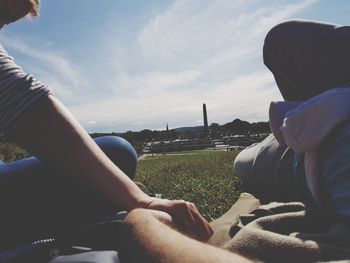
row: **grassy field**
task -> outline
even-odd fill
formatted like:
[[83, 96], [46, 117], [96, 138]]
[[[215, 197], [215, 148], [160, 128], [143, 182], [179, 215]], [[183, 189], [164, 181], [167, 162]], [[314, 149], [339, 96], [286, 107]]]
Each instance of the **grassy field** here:
[[200, 211], [208, 220], [212, 220], [218, 217], [230, 208], [237, 198], [240, 193], [240, 182], [233, 172], [233, 163], [238, 151], [194, 151], [194, 152], [160, 155], [151, 156], [139, 161], [139, 163], [136, 180], [145, 184], [152, 193], [162, 193], [162, 198], [177, 199], [183, 199], [195, 203]]
[[4, 161], [5, 162], [9, 162], [25, 158], [29, 156], [29, 155], [26, 151], [14, 144], [8, 143], [0, 143], [0, 160]]
[[[152, 193], [158, 193], [162, 194], [162, 198], [177, 199], [183, 199], [195, 203], [203, 215], [209, 220], [217, 218], [232, 206], [240, 193], [240, 182], [233, 172], [233, 163], [238, 151], [207, 150], [198, 150], [200, 151], [177, 152], [161, 155], [149, 156], [144, 159], [139, 161], [136, 180], [145, 184]], [[27, 152], [15, 145], [7, 143], [0, 143], [0, 160], [7, 162], [24, 158], [28, 156]]]

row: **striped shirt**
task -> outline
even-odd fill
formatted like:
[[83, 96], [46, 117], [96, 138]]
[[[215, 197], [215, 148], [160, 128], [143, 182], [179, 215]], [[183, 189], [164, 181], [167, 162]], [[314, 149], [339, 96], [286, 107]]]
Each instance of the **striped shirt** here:
[[12, 57], [11, 58], [0, 43], [0, 139], [7, 139], [16, 126], [20, 123], [21, 117], [26, 110], [36, 101], [43, 96], [47, 96], [51, 91], [48, 87], [37, 80], [31, 75], [25, 73], [20, 67], [16, 65]]

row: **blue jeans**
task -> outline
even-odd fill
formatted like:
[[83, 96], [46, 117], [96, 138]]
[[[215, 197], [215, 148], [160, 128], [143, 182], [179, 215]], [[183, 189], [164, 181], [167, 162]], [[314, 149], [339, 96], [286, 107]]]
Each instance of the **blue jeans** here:
[[[27, 242], [36, 239], [40, 239], [70, 231], [72, 228], [89, 223], [99, 217], [110, 215], [116, 212], [120, 209], [94, 192], [78, 184], [68, 177], [61, 174], [41, 161], [34, 157], [29, 158], [5, 164], [5, 163], [0, 164], [0, 206], [1, 210], [0, 221], [0, 247], [2, 248]], [[96, 138], [95, 141], [99, 146], [112, 161], [132, 179], [135, 175], [137, 162], [137, 155], [133, 147], [125, 140], [119, 137], [113, 136]]]

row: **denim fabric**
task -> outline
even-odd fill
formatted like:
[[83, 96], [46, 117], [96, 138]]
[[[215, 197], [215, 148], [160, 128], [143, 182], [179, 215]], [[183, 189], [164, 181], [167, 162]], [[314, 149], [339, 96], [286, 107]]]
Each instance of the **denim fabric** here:
[[347, 121], [339, 126], [325, 141], [321, 150], [321, 177], [322, 182], [325, 193], [329, 200], [330, 204], [338, 215], [350, 216], [350, 146], [350, 121]]
[[272, 134], [271, 134], [261, 142], [248, 147], [240, 152], [237, 156], [234, 162], [234, 166], [235, 174], [240, 177], [243, 183], [243, 190], [248, 192], [260, 199], [263, 203], [273, 201], [279, 201], [300, 200], [297, 191], [294, 179], [293, 162], [294, 152], [286, 146], [278, 143]]
[[137, 154], [135, 150], [129, 142], [124, 139], [120, 137], [114, 136], [106, 136], [100, 137], [95, 139], [95, 141], [98, 145], [111, 160], [126, 174], [132, 179], [134, 178], [136, 172], [137, 160]]
[[48, 263], [75, 263], [79, 262], [90, 263], [116, 263], [120, 262], [118, 258], [118, 253], [115, 251], [89, 251], [87, 252], [83, 252], [78, 254], [70, 255], [65, 256], [67, 255], [60, 256], [49, 261]]
[[309, 204], [313, 204], [313, 198], [307, 184], [305, 172], [304, 157], [304, 153], [300, 154], [294, 154], [293, 163], [294, 175], [295, 185], [297, 186], [296, 188], [301, 198], [299, 198], [305, 202], [303, 203]]
[[[85, 188], [60, 172], [53, 169], [33, 156], [26, 159], [0, 165], [0, 205], [1, 209], [0, 226], [0, 247], [4, 248], [30, 241], [34, 239], [40, 239], [51, 236], [58, 233], [63, 234], [78, 225], [88, 223], [99, 217], [114, 213], [120, 209], [89, 189]], [[108, 136], [94, 140], [112, 161], [131, 178], [135, 176], [137, 157], [136, 153], [132, 146], [125, 140], [119, 137], [113, 136]]]

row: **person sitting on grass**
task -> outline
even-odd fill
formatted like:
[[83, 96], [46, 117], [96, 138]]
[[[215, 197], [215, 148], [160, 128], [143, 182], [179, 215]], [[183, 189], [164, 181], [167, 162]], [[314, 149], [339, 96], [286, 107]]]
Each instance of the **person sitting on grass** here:
[[263, 201], [302, 201], [311, 206], [317, 206], [348, 220], [350, 213], [350, 149], [349, 145], [350, 137], [350, 108], [349, 104], [350, 96], [350, 69], [349, 65], [350, 57], [350, 27], [303, 20], [294, 20], [279, 24], [271, 29], [266, 36], [263, 51], [265, 65], [271, 70], [285, 101], [270, 103], [270, 125], [273, 133], [260, 143], [254, 145], [242, 151], [237, 157], [234, 164], [236, 173], [242, 180], [247, 191], [254, 194]]
[[[114, 213], [121, 210], [130, 211], [137, 208], [151, 209], [166, 212], [176, 221], [178, 226], [195, 238], [204, 241], [208, 239], [212, 233], [210, 225], [201, 215], [194, 204], [180, 200], [164, 200], [149, 196], [139, 189], [131, 179], [134, 175], [136, 167], [136, 154], [130, 144], [118, 137], [97, 139], [97, 143], [101, 145], [102, 151], [98, 146], [61, 102], [54, 96], [51, 89], [23, 71], [0, 45], [0, 98], [1, 102], [0, 113], [0, 134], [2, 138], [20, 145], [36, 157], [0, 166], [0, 199], [2, 212], [0, 219], [0, 248], [53, 236], [58, 233], [67, 232], [78, 225], [93, 221], [97, 217]], [[38, 15], [39, 0], [0, 0], [0, 28], [27, 16], [34, 16]]]

